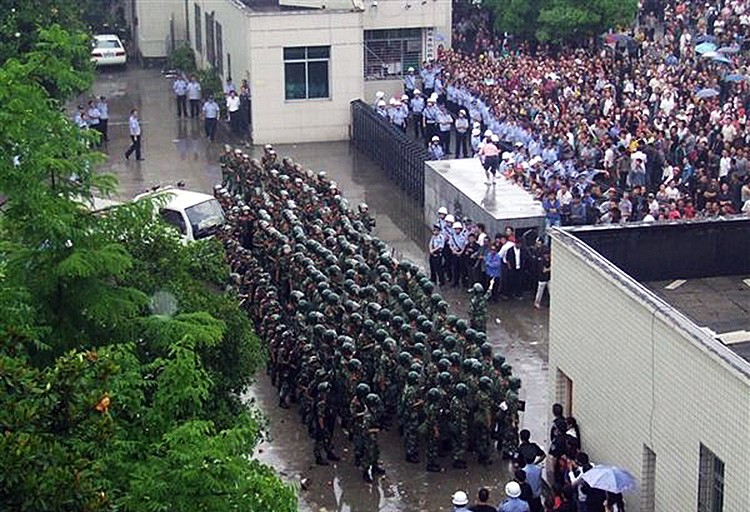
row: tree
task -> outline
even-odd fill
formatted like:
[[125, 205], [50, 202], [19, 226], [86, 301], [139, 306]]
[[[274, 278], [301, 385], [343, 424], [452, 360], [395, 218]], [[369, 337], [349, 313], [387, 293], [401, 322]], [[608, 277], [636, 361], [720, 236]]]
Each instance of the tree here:
[[507, 32], [523, 39], [528, 39], [533, 37], [535, 33], [537, 25], [537, 19], [539, 15], [540, 0], [490, 0], [487, 5], [496, 12], [495, 27], [499, 32]]

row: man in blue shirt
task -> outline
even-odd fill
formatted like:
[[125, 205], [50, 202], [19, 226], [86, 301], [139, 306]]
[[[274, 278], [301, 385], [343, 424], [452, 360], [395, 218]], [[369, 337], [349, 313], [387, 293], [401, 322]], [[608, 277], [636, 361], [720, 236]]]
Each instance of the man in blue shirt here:
[[409, 67], [407, 70], [407, 74], [403, 76], [404, 93], [410, 99], [413, 97], [416, 86], [416, 78], [413, 67]]
[[435, 223], [433, 226], [433, 233], [429, 245], [430, 280], [434, 283], [443, 286], [445, 279], [442, 264], [442, 255], [445, 244], [445, 238], [441, 231], [441, 227], [440, 223]]
[[202, 109], [204, 117], [204, 127], [206, 136], [212, 143], [214, 140], [216, 129], [220, 112], [220, 107], [214, 100], [213, 96], [209, 96], [208, 100], [203, 105]]
[[468, 241], [466, 236], [463, 231], [463, 226], [461, 222], [455, 221], [452, 226], [454, 232], [448, 241], [451, 251], [453, 268], [452, 272], [453, 282], [453, 287], [457, 287], [466, 273], [466, 264], [465, 251]]
[[409, 102], [414, 124], [414, 134], [416, 138], [423, 136], [422, 115], [425, 108], [425, 101], [419, 90], [415, 89], [413, 92], [413, 97]]
[[186, 87], [187, 95], [190, 105], [190, 117], [195, 118], [199, 117], [200, 112], [201, 86], [195, 76], [191, 76], [189, 81]]
[[108, 110], [109, 106], [107, 101], [104, 96], [100, 96], [99, 100], [96, 106], [99, 112], [99, 129], [102, 135], [102, 140], [106, 142], [110, 139], [108, 139], [108, 123], [109, 117]]
[[177, 106], [177, 110], [178, 118], [183, 116], [187, 118], [187, 101], [186, 103], [187, 95], [187, 83], [184, 78], [181, 76], [174, 81], [173, 86], [173, 90], [176, 96]]
[[505, 489], [508, 498], [501, 503], [498, 507], [498, 512], [530, 512], [529, 505], [524, 501], [520, 499], [521, 493], [521, 488], [518, 482], [512, 481], [506, 484]]
[[525, 473], [526, 481], [531, 489], [532, 498], [528, 501], [531, 512], [543, 512], [543, 507], [541, 498], [542, 490], [542, 469], [538, 465], [528, 462], [521, 453], [514, 455], [513, 464], [516, 469], [521, 469]]

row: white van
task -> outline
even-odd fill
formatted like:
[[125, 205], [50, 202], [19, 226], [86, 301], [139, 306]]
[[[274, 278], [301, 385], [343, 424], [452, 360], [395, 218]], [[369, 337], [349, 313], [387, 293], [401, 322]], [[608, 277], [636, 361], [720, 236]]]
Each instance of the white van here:
[[212, 236], [226, 222], [221, 204], [211, 195], [172, 187], [166, 187], [136, 196], [134, 202], [146, 198], [166, 197], [166, 203], [159, 208], [159, 214], [164, 221], [177, 229], [184, 240], [189, 241], [198, 240]]

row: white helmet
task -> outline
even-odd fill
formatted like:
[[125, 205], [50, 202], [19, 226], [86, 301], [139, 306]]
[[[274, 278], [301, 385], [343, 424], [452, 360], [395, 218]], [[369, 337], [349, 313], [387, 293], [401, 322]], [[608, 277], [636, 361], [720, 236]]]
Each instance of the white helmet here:
[[481, 132], [479, 128], [474, 128], [472, 131], [472, 136], [479, 136]]
[[448, 214], [445, 218], [444, 220], [448, 223], [450, 224], [454, 222], [455, 221], [455, 217], [451, 214]]
[[441, 206], [436, 213], [441, 214], [447, 215], [448, 213], [448, 211], [446, 207], [445, 206]]
[[421, 91], [417, 89], [414, 89], [414, 95], [420, 95], [421, 93]]
[[491, 137], [493, 133], [492, 132], [490, 129], [486, 129], [484, 133], [484, 137]]
[[379, 99], [384, 98], [385, 94], [383, 91], [377, 91], [375, 96]]
[[401, 96], [401, 100], [404, 101], [408, 100], [409, 99], [408, 95], [405, 94]]
[[463, 227], [462, 223], [458, 221], [454, 222], [453, 221], [452, 228], [457, 229], [462, 229]]
[[499, 142], [499, 138], [496, 134], [492, 134], [494, 135], [491, 135], [491, 141], [494, 142]]
[[392, 97], [392, 98], [389, 99], [389, 103], [391, 106], [395, 105], [397, 101], [396, 99]]
[[379, 100], [377, 104], [378, 107], [384, 107], [386, 106], [386, 102], [383, 100]]
[[467, 494], [463, 491], [456, 491], [452, 497], [452, 504], [455, 506], [463, 506], [467, 505], [469, 501]]
[[407, 72], [414, 72], [414, 68], [410, 66], [409, 68], [408, 66]]
[[435, 135], [436, 136], [433, 136], [431, 140], [433, 141], [431, 142], [439, 142], [440, 140], [439, 136]]
[[505, 487], [505, 491], [508, 497], [514, 498], [518, 498], [521, 494], [521, 489], [519, 483], [512, 481], [507, 483]]

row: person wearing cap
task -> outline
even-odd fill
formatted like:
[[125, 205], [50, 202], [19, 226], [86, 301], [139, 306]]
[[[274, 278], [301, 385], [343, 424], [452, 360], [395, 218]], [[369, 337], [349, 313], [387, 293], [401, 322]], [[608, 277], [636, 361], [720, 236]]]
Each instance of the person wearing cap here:
[[427, 100], [427, 104], [423, 112], [422, 118], [423, 122], [423, 133], [427, 142], [430, 142], [435, 135], [437, 135], [437, 117], [440, 111], [436, 105], [436, 101], [434, 97], [430, 96]]
[[453, 214], [447, 214], [444, 219], [442, 226], [442, 232], [446, 241], [443, 252], [443, 269], [446, 276], [446, 282], [452, 282], [453, 270], [453, 257], [449, 241], [452, 237], [454, 233], [452, 225], [455, 221]]
[[474, 128], [471, 133], [471, 138], [470, 142], [472, 151], [472, 157], [478, 156], [479, 149], [481, 148], [482, 141], [481, 132], [479, 128]]
[[395, 100], [390, 112], [390, 118], [392, 123], [403, 132], [406, 133], [406, 125], [408, 113], [408, 110], [405, 109], [403, 103], [397, 100]]
[[416, 78], [413, 67], [409, 67], [406, 73], [403, 78], [403, 82], [404, 94], [407, 96], [407, 100], [409, 100], [413, 97], [416, 86]]
[[455, 147], [455, 158], [470, 158], [467, 149], [467, 142], [469, 126], [469, 121], [466, 116], [466, 111], [462, 108], [459, 112], [458, 117], [455, 121], [456, 138]]
[[449, 247], [451, 252], [453, 287], [458, 287], [462, 280], [466, 275], [466, 263], [465, 252], [468, 241], [467, 237], [464, 232], [462, 223], [456, 220], [452, 226], [453, 232], [448, 240]]
[[528, 503], [520, 499], [521, 493], [521, 487], [518, 482], [514, 481], [506, 483], [505, 492], [507, 497], [498, 507], [498, 512], [531, 512]]
[[450, 155], [450, 147], [451, 129], [453, 125], [453, 118], [447, 109], [444, 103], [439, 105], [438, 109], [438, 113], [436, 118], [438, 125], [440, 142], [445, 155]]
[[433, 232], [429, 244], [429, 252], [430, 280], [434, 283], [443, 286], [445, 283], [445, 279], [442, 262], [442, 256], [446, 241], [445, 237], [442, 232], [440, 223], [435, 223], [433, 226]]
[[218, 120], [220, 113], [220, 108], [211, 94], [202, 106], [202, 111], [204, 119], [204, 129], [206, 137], [212, 142], [214, 141]]
[[377, 91], [375, 95], [375, 99], [372, 105], [373, 110], [377, 110], [378, 107], [381, 101], [384, 101], [385, 93], [382, 91]]
[[435, 83], [435, 72], [434, 67], [431, 62], [426, 62], [420, 71], [421, 79], [422, 77], [423, 88], [424, 94], [428, 97], [430, 97], [434, 91]]
[[389, 113], [386, 107], [386, 102], [382, 99], [377, 102], [376, 107], [376, 111], [378, 115], [382, 118], [386, 120], [388, 120], [389, 116]]
[[444, 156], [444, 154], [439, 135], [434, 135], [431, 140], [427, 148], [428, 156], [429, 160], [441, 160]]
[[469, 502], [467, 494], [463, 491], [458, 490], [454, 493], [452, 497], [453, 512], [470, 512], [467, 507]]
[[423, 120], [422, 118], [425, 107], [425, 100], [418, 89], [413, 90], [413, 96], [409, 102], [412, 120], [414, 124], [414, 135], [416, 139], [424, 136], [423, 124]]

